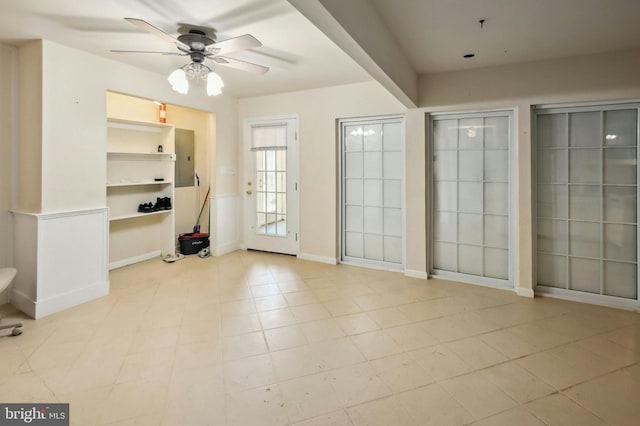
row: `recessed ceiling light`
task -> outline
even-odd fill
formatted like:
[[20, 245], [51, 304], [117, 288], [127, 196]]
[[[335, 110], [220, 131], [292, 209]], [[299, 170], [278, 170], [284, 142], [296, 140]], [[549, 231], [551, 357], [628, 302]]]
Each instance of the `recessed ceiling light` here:
[[466, 54], [462, 57], [465, 58], [471, 58], [475, 57], [475, 54], [471, 53], [467, 53], [469, 54]]

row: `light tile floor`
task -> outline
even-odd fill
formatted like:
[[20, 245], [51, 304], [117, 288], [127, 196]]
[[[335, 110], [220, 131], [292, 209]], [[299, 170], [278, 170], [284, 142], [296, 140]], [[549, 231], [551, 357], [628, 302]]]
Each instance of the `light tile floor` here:
[[0, 402], [70, 402], [72, 424], [165, 425], [553, 425], [637, 425], [640, 418], [640, 314], [546, 298], [524, 299], [509, 292], [445, 281], [411, 279], [395, 273], [301, 261], [291, 257], [252, 252], [238, 252], [218, 258], [202, 259], [192, 256], [174, 264], [151, 261], [110, 272], [112, 292], [109, 296], [36, 321], [27, 320], [22, 337], [0, 337]]

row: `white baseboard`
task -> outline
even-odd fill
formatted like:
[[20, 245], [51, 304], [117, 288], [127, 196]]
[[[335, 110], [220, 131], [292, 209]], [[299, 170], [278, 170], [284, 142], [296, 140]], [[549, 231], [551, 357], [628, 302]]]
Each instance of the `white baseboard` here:
[[428, 279], [428, 275], [427, 272], [423, 271], [411, 270], [405, 269], [404, 274], [405, 276], [413, 278], [424, 279], [424, 280]]
[[19, 291], [12, 290], [11, 299], [13, 305], [34, 319], [39, 319], [44, 317], [107, 295], [109, 294], [109, 281], [106, 281], [93, 284], [83, 288], [62, 294], [43, 300], [36, 302], [30, 299]]
[[222, 244], [222, 245], [212, 248], [212, 256], [221, 256], [238, 250], [241, 249], [241, 244], [238, 242], [232, 242], [230, 243]]
[[328, 264], [335, 265], [338, 263], [336, 258], [321, 256], [305, 253], [299, 253], [297, 256], [298, 259], [305, 260], [322, 263]]
[[23, 312], [27, 315], [32, 318], [36, 318], [36, 303], [27, 296], [14, 288], [11, 291], [9, 299], [9, 302], [18, 309]]
[[160, 250], [155, 251], [136, 256], [121, 260], [109, 263], [109, 270], [111, 270], [123, 267], [132, 264], [152, 259], [160, 257], [162, 253]]
[[534, 293], [533, 289], [527, 288], [519, 288], [517, 289], [516, 290], [516, 294], [520, 296], [530, 298], [534, 298]]

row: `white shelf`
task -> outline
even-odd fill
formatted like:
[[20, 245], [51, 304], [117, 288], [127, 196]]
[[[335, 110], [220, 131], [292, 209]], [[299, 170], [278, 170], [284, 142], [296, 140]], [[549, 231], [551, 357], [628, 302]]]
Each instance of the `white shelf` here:
[[107, 118], [107, 126], [113, 128], [120, 128], [130, 130], [146, 131], [157, 132], [162, 129], [175, 127], [171, 124], [147, 121], [129, 120], [125, 119], [113, 118]]
[[[174, 201], [175, 145], [175, 127], [170, 124], [114, 118], [107, 118], [107, 145], [106, 156], [107, 164], [106, 189], [107, 203], [110, 213], [109, 239], [110, 249], [109, 261], [111, 265], [123, 265], [147, 259], [151, 252], [162, 256], [175, 254], [175, 215], [173, 210], [163, 210], [145, 213], [137, 211], [137, 205], [162, 197], [168, 197]], [[161, 145], [164, 152], [156, 152]], [[153, 216], [147, 220], [139, 218]], [[154, 181], [161, 177], [164, 181]]]
[[132, 182], [114, 183], [110, 183], [106, 184], [107, 188], [122, 187], [138, 186], [149, 185], [160, 185], [171, 184], [174, 182], [170, 181], [165, 181], [167, 180], [163, 181], [148, 181]]
[[121, 152], [107, 151], [107, 159], [129, 160], [133, 160], [137, 161], [141, 160], [162, 161], [175, 161], [175, 155], [170, 153], [150, 152]]
[[113, 221], [129, 219], [134, 218], [164, 214], [172, 213], [173, 210], [160, 210], [158, 211], [146, 213], [141, 213], [139, 212], [123, 215], [112, 217], [109, 218], [110, 221]]

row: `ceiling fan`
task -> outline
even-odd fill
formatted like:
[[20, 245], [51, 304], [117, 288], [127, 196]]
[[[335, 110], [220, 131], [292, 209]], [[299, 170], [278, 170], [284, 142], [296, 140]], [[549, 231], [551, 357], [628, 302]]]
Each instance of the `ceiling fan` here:
[[219, 76], [203, 63], [208, 58], [218, 65], [224, 66], [257, 74], [265, 74], [270, 68], [253, 63], [231, 58], [223, 55], [234, 52], [260, 47], [263, 44], [250, 34], [243, 35], [217, 42], [216, 31], [211, 28], [185, 24], [180, 25], [179, 30], [180, 34], [176, 37], [164, 31], [141, 19], [133, 18], [123, 18], [128, 22], [164, 40], [175, 44], [179, 52], [136, 51], [122, 50], [110, 50], [115, 53], [145, 53], [178, 56], [189, 56], [192, 62], [177, 69], [168, 78], [174, 90], [186, 94], [188, 90], [188, 80], [194, 79], [198, 77], [207, 81], [207, 91], [210, 96], [219, 94], [224, 84]]

